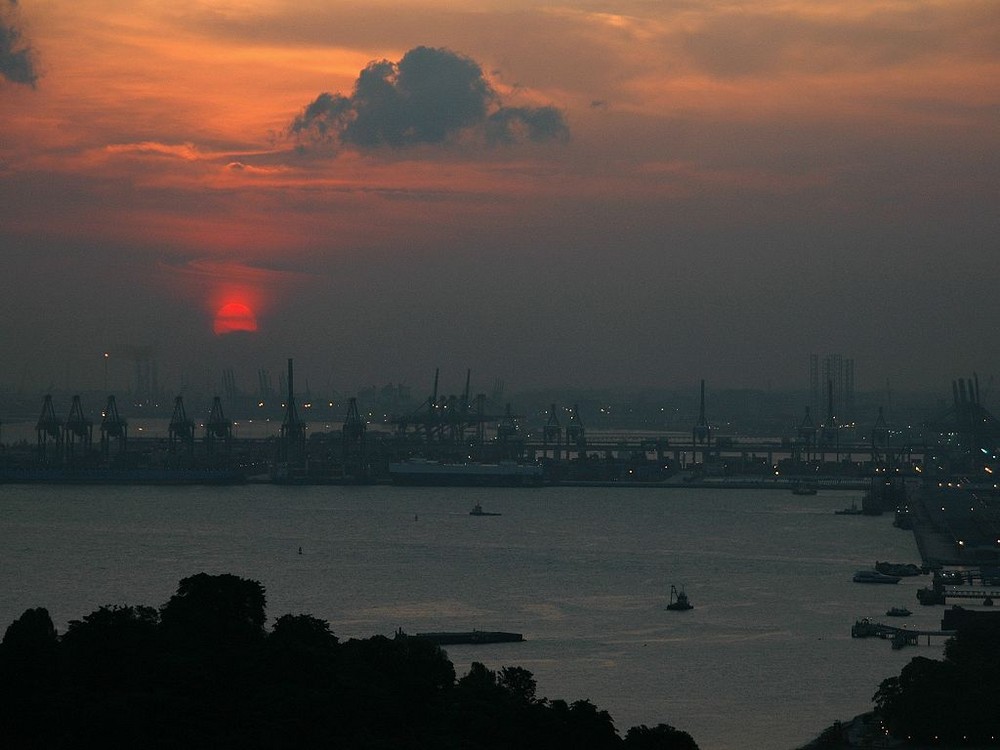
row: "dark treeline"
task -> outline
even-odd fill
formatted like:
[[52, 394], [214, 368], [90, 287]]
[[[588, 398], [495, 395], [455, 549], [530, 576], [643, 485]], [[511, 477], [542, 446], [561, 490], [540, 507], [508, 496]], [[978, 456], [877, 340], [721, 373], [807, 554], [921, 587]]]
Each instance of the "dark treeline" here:
[[45, 608], [29, 609], [8, 627], [0, 647], [0, 735], [8, 748], [138, 747], [444, 749], [544, 748], [548, 750], [690, 750], [698, 748], [690, 735], [666, 725], [634, 727], [620, 738], [609, 715], [584, 699], [570, 703], [537, 697], [533, 674], [516, 666], [494, 672], [477, 663], [460, 679], [443, 650], [426, 640], [402, 635], [338, 641], [326, 622], [309, 615], [283, 615], [268, 632], [265, 628], [265, 591], [260, 583], [230, 575], [201, 574], [181, 580], [176, 594], [158, 610], [147, 606], [106, 606], [70, 624], [60, 637]]
[[847, 723], [837, 722], [801, 750], [830, 750], [853, 747], [890, 746], [880, 743], [926, 748], [996, 747], [1000, 738], [1000, 621], [990, 616], [980, 616], [960, 622], [955, 635], [946, 642], [943, 659], [939, 660], [916, 656], [895, 676], [883, 680], [873, 698], [874, 710]]
[[982, 619], [969, 621], [960, 626], [956, 635], [947, 641], [943, 661], [916, 656], [901, 670], [900, 675], [883, 681], [873, 699], [877, 714], [892, 735], [916, 743], [948, 743], [972, 745], [994, 745], [1000, 737], [1000, 626], [994, 621]]

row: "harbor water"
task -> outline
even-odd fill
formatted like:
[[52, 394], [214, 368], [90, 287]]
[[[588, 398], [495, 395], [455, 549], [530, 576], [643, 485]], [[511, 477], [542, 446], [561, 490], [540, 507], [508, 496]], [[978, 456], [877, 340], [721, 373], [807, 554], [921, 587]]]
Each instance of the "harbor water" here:
[[[589, 700], [612, 715], [621, 734], [633, 725], [667, 723], [691, 733], [703, 750], [797, 748], [833, 722], [868, 710], [880, 680], [896, 674], [914, 656], [941, 657], [941, 639], [894, 652], [883, 639], [851, 639], [851, 625], [860, 617], [882, 618], [892, 605], [915, 611], [903, 624], [918, 629], [939, 629], [942, 607], [917, 607], [916, 590], [928, 583], [925, 577], [905, 579], [895, 586], [853, 584], [852, 573], [882, 560], [920, 563], [912, 534], [892, 527], [890, 518], [834, 515], [859, 497], [855, 491], [826, 491], [801, 497], [784, 490], [563, 488], [520, 489], [280, 486], [184, 487], [0, 485], [0, 628], [32, 606], [48, 607], [58, 631], [104, 604], [164, 604], [183, 577], [199, 572], [236, 574], [265, 584], [269, 623], [284, 613], [307, 613], [326, 620], [340, 639], [391, 633], [481, 629], [524, 633], [525, 642], [446, 648], [460, 675], [476, 660], [492, 668], [517, 665], [534, 672], [540, 697]], [[666, 611], [671, 583], [686, 590], [695, 609], [684, 612]], [[475, 503], [497, 516], [469, 516]]]

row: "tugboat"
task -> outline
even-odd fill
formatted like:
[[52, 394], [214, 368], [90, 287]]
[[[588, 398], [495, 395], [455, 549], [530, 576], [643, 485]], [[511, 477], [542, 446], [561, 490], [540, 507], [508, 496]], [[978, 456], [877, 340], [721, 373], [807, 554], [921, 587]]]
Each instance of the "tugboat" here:
[[472, 509], [469, 514], [473, 516], [498, 516], [502, 514], [495, 512], [488, 512], [483, 510], [480, 503], [476, 503]]
[[841, 510], [835, 510], [833, 514], [840, 515], [863, 515], [863, 510], [857, 506], [857, 502], [852, 500], [852, 505], [848, 507]]
[[671, 584], [670, 593], [670, 600], [665, 609], [676, 611], [684, 611], [693, 609], [683, 588], [678, 592], [677, 587]]
[[897, 617], [906, 617], [911, 615], [912, 613], [910, 610], [904, 607], [903, 608], [897, 607], [893, 607], [886, 611], [886, 616]]

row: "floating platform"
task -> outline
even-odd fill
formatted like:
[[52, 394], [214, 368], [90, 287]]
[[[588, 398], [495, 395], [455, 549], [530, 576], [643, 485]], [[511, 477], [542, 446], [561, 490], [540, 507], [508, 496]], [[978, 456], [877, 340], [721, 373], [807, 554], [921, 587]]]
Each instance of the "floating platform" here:
[[428, 640], [438, 645], [454, 645], [458, 644], [469, 645], [477, 645], [516, 642], [523, 642], [523, 634], [499, 631], [486, 631], [474, 630], [472, 631], [450, 632], [439, 632], [417, 633], [415, 637]]

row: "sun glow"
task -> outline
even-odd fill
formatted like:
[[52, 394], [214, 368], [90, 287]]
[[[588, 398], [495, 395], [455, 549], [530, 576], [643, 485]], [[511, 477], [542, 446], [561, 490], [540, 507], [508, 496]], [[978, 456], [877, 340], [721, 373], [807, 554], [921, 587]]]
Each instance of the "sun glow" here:
[[222, 335], [237, 332], [254, 332], [258, 329], [256, 317], [250, 307], [243, 303], [237, 302], [228, 302], [220, 307], [215, 316], [213, 330], [216, 335]]

